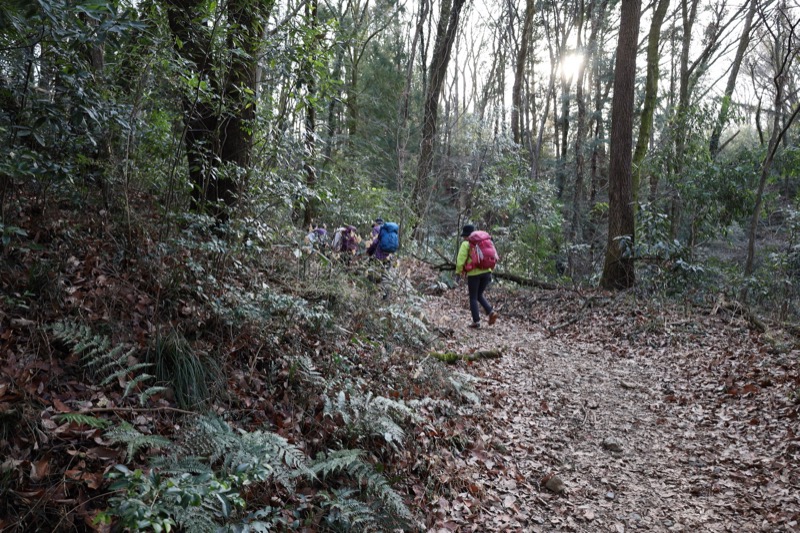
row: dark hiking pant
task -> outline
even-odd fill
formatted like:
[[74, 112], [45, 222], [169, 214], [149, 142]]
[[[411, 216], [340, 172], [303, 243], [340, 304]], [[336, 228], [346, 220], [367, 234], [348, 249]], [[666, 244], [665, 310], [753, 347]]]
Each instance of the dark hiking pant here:
[[472, 276], [467, 276], [467, 281], [469, 293], [470, 306], [473, 322], [476, 323], [480, 321], [480, 317], [478, 303], [484, 309], [487, 315], [492, 313], [493, 309], [483, 295], [485, 290], [491, 282], [491, 272], [487, 272], [483, 274]]

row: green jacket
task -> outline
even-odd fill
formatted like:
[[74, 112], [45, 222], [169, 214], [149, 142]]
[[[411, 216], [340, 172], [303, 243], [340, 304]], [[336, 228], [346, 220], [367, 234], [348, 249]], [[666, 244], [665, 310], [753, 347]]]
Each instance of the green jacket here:
[[[464, 265], [468, 262], [470, 255], [470, 244], [467, 240], [463, 240], [460, 246], [456, 263], [456, 274], [461, 275], [464, 270]], [[474, 276], [490, 272], [492, 272], [492, 269], [485, 269], [475, 268], [466, 273], [469, 276]]]

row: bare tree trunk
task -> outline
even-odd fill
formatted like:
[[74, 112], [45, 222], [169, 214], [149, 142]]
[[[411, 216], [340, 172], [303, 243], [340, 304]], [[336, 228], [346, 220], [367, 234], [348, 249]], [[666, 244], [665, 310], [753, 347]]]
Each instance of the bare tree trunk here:
[[632, 133], [636, 62], [640, 9], [640, 0], [622, 0], [620, 28], [615, 70], [611, 133], [609, 200], [609, 226], [607, 247], [603, 272], [600, 283], [603, 288], [614, 290], [629, 288], [635, 283], [634, 257], [632, 248], [635, 242], [634, 219], [632, 188]]
[[734, 91], [739, 71], [746, 51], [750, 42], [750, 36], [753, 18], [756, 12], [757, 4], [757, 0], [749, 0], [750, 7], [746, 16], [736, 55], [732, 64], [724, 94], [718, 118], [711, 135], [709, 143], [709, 149], [712, 158], [716, 158], [720, 149], [719, 145], [722, 128], [726, 125], [732, 96]]
[[[317, 185], [317, 176], [315, 163], [316, 149], [316, 95], [317, 89], [313, 62], [316, 54], [319, 37], [315, 36], [312, 42], [311, 49], [306, 51], [308, 55], [302, 70], [300, 83], [304, 84], [307, 92], [306, 99], [304, 125], [305, 129], [304, 142], [304, 154], [303, 165], [306, 176], [306, 186], [308, 190], [313, 192]], [[317, 26], [318, 0], [310, 0], [305, 6], [305, 16], [311, 30], [315, 31]], [[316, 215], [316, 207], [314, 198], [306, 198], [303, 213], [303, 227], [311, 225]], [[355, 71], [350, 74], [355, 78]], [[351, 101], [348, 97], [348, 107]], [[356, 120], [351, 115], [350, 119]]]
[[520, 44], [516, 59], [514, 84], [512, 92], [511, 126], [514, 143], [521, 144], [521, 138], [520, 113], [522, 109], [522, 90], [525, 78], [525, 66], [526, 66], [532, 22], [535, 9], [533, 0], [526, 0], [526, 6]]
[[453, 0], [452, 5], [449, 0], [443, 0], [429, 72], [429, 83], [425, 98], [419, 161], [417, 177], [411, 193], [411, 206], [418, 220], [414, 227], [418, 227], [421, 220], [424, 196], [428, 186], [429, 176], [432, 168], [434, 143], [437, 129], [438, 107], [440, 95], [446, 73], [452, 47], [458, 27], [460, 14], [466, 0]]
[[[588, 7], [588, 13], [590, 18], [591, 31], [586, 48], [586, 56], [579, 69], [576, 85], [577, 118], [575, 148], [575, 187], [573, 197], [573, 207], [570, 240], [575, 243], [584, 243], [583, 227], [582, 223], [585, 209], [585, 174], [586, 158], [584, 141], [587, 136], [586, 97], [584, 93], [584, 89], [587, 67], [597, 54], [597, 41], [600, 30], [605, 22], [606, 0], [600, 0], [597, 6], [593, 0]], [[581, 30], [583, 23], [583, 9], [581, 9], [578, 36], [578, 51], [582, 53]], [[570, 270], [575, 272], [576, 266], [571, 253], [570, 256]]]
[[419, 13], [406, 69], [406, 78], [400, 106], [400, 119], [398, 127], [397, 145], [398, 155], [398, 169], [397, 186], [398, 192], [403, 192], [405, 173], [405, 166], [408, 155], [407, 147], [409, 134], [408, 129], [409, 107], [414, 62], [417, 54], [417, 47], [424, 29], [424, 24], [429, 6], [428, 0], [420, 0], [419, 5]]
[[634, 201], [638, 205], [639, 192], [641, 181], [642, 167], [647, 151], [653, 126], [654, 114], [657, 102], [659, 74], [659, 62], [660, 58], [659, 47], [661, 29], [669, 4], [669, 0], [658, 0], [652, 19], [648, 38], [647, 55], [647, 74], [645, 86], [645, 94], [638, 136], [632, 162], [633, 180], [632, 182]]
[[[786, 86], [793, 62], [800, 50], [796, 42], [798, 38], [796, 30], [800, 24], [800, 20], [790, 20], [783, 4], [776, 14], [777, 21], [774, 28], [768, 28], [774, 42], [773, 58], [775, 73], [773, 80], [775, 88], [773, 127], [765, 157], [762, 163], [761, 174], [756, 195], [756, 200], [749, 229], [747, 255], [744, 271], [745, 278], [751, 276], [754, 270], [755, 250], [755, 243], [765, 187], [780, 141], [800, 112], [800, 105], [796, 105], [795, 110], [782, 126], [782, 118], [780, 110], [783, 103]], [[746, 299], [748, 286], [744, 285], [741, 292], [741, 299]], [[765, 16], [762, 12], [762, 20], [764, 25], [769, 26]]]
[[[586, 107], [584, 97], [584, 81], [586, 61], [581, 61], [576, 81], [576, 92], [575, 97], [577, 108], [576, 131], [574, 147], [575, 157], [575, 183], [572, 201], [572, 214], [568, 241], [575, 243], [582, 242], [583, 238], [581, 224], [583, 214], [584, 164], [584, 139], [586, 127]], [[583, 54], [583, 43], [584, 7], [581, 0], [578, 14], [576, 51]], [[568, 260], [571, 272], [575, 270], [573, 254], [569, 254]], [[594, 6], [592, 1], [589, 6], [589, 16], [591, 16]], [[594, 25], [591, 35], [595, 35]]]

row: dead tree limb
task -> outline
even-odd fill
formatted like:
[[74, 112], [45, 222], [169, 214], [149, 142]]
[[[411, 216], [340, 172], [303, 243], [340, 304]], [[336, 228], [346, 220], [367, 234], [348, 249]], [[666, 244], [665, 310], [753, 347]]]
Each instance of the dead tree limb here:
[[[513, 274], [495, 270], [493, 274], [496, 278], [510, 281], [523, 286], [532, 287], [548, 290], [557, 290], [561, 288], [559, 285], [523, 277]], [[435, 270], [442, 271], [455, 271], [455, 264], [448, 261], [436, 265], [432, 265]]]

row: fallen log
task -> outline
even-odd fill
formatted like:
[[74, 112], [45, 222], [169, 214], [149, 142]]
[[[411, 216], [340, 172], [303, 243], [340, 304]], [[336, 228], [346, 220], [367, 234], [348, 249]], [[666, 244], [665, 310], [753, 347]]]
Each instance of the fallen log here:
[[[496, 278], [510, 281], [523, 286], [534, 287], [547, 290], [556, 290], [561, 288], [559, 285], [532, 279], [501, 271], [496, 270], [492, 272]], [[455, 264], [451, 262], [447, 262], [432, 266], [437, 270], [442, 271], [455, 271]]]
[[499, 358], [503, 355], [499, 349], [490, 349], [486, 350], [478, 350], [474, 352], [465, 354], [460, 354], [453, 352], [430, 352], [430, 356], [449, 364], [453, 364], [459, 360], [472, 361], [476, 361], [484, 359], [494, 359]]

